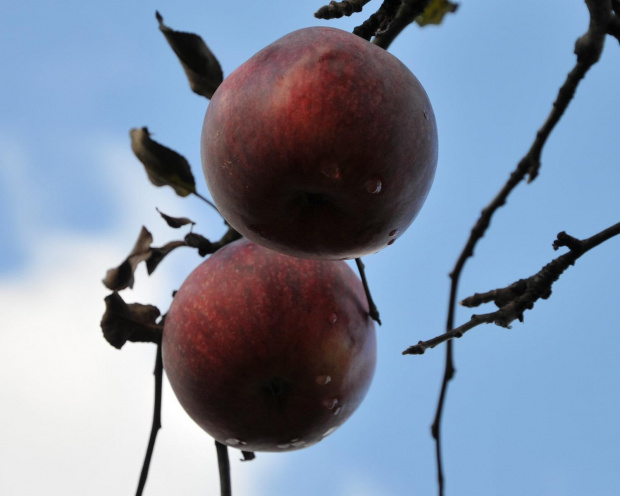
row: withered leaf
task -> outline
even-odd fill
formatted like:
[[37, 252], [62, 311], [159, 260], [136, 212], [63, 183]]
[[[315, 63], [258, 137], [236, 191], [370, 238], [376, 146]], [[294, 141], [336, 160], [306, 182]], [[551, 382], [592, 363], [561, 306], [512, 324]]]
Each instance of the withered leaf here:
[[151, 250], [150, 246], [153, 240], [151, 233], [143, 226], [136, 242], [131, 252], [128, 256], [118, 267], [108, 270], [102, 283], [109, 289], [115, 291], [119, 291], [128, 287], [132, 289], [134, 282], [134, 273], [139, 263], [143, 261], [148, 260], [151, 255]]
[[191, 33], [176, 31], [164, 25], [162, 16], [156, 11], [156, 17], [161, 31], [181, 63], [193, 92], [210, 99], [223, 80], [223, 72], [217, 59], [200, 36]]
[[199, 255], [203, 257], [214, 252], [213, 243], [203, 236], [197, 233], [189, 232], [185, 237], [185, 244], [190, 247], [198, 249]]
[[250, 461], [255, 459], [256, 457], [255, 453], [254, 452], [246, 451], [242, 451], [242, 453], [243, 457], [241, 461]]
[[197, 248], [200, 256], [205, 256], [214, 253], [224, 246], [235, 241], [236, 240], [241, 238], [241, 235], [233, 228], [230, 225], [227, 231], [221, 239], [215, 242], [212, 242], [203, 236], [199, 234], [191, 232], [185, 236], [185, 245], [193, 248]]
[[188, 162], [183, 156], [173, 150], [158, 143], [150, 138], [150, 134], [147, 127], [130, 129], [131, 146], [134, 153], [144, 166], [150, 181], [156, 186], [171, 186], [179, 196], [184, 197], [196, 192], [195, 185], [195, 180]]
[[179, 228], [183, 226], [188, 224], [195, 225], [195, 222], [190, 219], [186, 217], [173, 217], [166, 214], [162, 212], [156, 208], [157, 211], [170, 227], [175, 228]]
[[117, 292], [113, 292], [105, 298], [106, 310], [101, 321], [101, 326], [105, 339], [115, 348], [120, 349], [127, 341], [136, 342], [160, 342], [162, 334], [162, 326], [156, 322], [161, 313], [155, 306], [136, 303], [127, 304]]
[[157, 248], [151, 248], [151, 253], [150, 257], [146, 261], [147, 271], [149, 275], [153, 272], [166, 255], [175, 249], [181, 246], [186, 246], [186, 243], [183, 241], [172, 241], [161, 247]]
[[442, 22], [445, 15], [456, 11], [459, 5], [448, 0], [431, 0], [429, 4], [420, 16], [418, 16], [414, 21], [421, 26], [432, 25], [438, 25]]

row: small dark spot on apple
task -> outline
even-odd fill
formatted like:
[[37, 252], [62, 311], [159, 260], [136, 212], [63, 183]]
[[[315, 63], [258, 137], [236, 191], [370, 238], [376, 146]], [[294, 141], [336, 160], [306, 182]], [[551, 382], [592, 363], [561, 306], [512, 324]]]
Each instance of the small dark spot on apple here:
[[395, 241], [394, 237], [393, 239], [390, 239], [387, 244], [388, 246], [393, 244]]
[[275, 376], [266, 382], [261, 386], [263, 392], [266, 396], [270, 398], [283, 399], [288, 395], [291, 389], [291, 383], [279, 376]]

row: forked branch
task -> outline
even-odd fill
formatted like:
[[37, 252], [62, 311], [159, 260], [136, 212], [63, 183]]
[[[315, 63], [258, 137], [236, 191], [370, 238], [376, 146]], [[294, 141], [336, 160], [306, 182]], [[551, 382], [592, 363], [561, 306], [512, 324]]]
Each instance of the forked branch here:
[[[455, 370], [453, 360], [453, 343], [451, 338], [459, 336], [474, 326], [471, 321], [457, 329], [453, 328], [459, 279], [467, 259], [473, 256], [475, 246], [484, 235], [494, 214], [506, 201], [513, 189], [527, 177], [530, 183], [539, 173], [541, 154], [550, 134], [564, 113], [575, 93], [578, 85], [588, 71], [598, 60], [603, 49], [605, 37], [613, 23], [614, 15], [612, 5], [617, 8], [618, 0], [585, 0], [590, 16], [588, 31], [577, 40], [575, 47], [577, 62], [566, 78], [558, 93], [548, 117], [538, 132], [532, 145], [493, 200], [482, 211], [471, 232], [469, 237], [450, 274], [451, 282], [446, 331], [444, 335], [408, 348], [403, 354], [416, 354], [447, 341], [446, 360], [440, 395], [432, 428], [432, 433], [436, 443], [439, 495], [444, 495], [444, 482], [442, 464], [440, 436], [440, 426], [448, 382], [453, 378]], [[474, 319], [484, 319], [484, 316], [478, 316]]]
[[429, 4], [431, 0], [403, 0], [402, 4], [393, 20], [385, 30], [377, 34], [373, 40], [373, 43], [387, 50], [396, 37], [409, 25], [414, 22], [416, 18], [422, 14]]
[[432, 348], [450, 339], [462, 337], [465, 332], [481, 324], [493, 323], [502, 327], [509, 328], [511, 323], [515, 320], [523, 321], [523, 315], [526, 310], [532, 309], [536, 301], [540, 299], [547, 299], [551, 294], [553, 284], [567, 268], [574, 264], [577, 259], [590, 250], [611, 238], [620, 234], [620, 223], [618, 223], [585, 240], [580, 240], [568, 235], [564, 232], [559, 233], [553, 244], [554, 250], [563, 247], [568, 247], [569, 251], [553, 260], [543, 267], [540, 271], [526, 279], [522, 279], [506, 287], [472, 295], [461, 302], [462, 305], [471, 308], [489, 302], [494, 302], [498, 308], [498, 311], [477, 315], [473, 315], [468, 322], [441, 335], [427, 341], [422, 341], [404, 351], [403, 354], [423, 354], [428, 348]]

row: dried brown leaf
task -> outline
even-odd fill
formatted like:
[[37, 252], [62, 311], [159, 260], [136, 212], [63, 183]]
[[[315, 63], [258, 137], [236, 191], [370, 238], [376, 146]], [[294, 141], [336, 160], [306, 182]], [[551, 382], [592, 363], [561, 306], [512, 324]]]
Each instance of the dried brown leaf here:
[[136, 342], [160, 342], [162, 334], [162, 326], [157, 323], [160, 313], [156, 306], [136, 303], [127, 304], [116, 291], [105, 298], [106, 310], [101, 321], [101, 326], [105, 339], [115, 348], [120, 349], [127, 341]]
[[184, 241], [172, 241], [161, 247], [151, 248], [151, 253], [150, 257], [146, 261], [147, 271], [150, 276], [156, 268], [163, 259], [166, 256], [175, 249], [182, 246], [187, 246]]
[[173, 217], [166, 214], [162, 212], [158, 209], [156, 209], [157, 211], [170, 227], [175, 228], [179, 228], [185, 225], [191, 224], [192, 226], [196, 223], [190, 219], [186, 217]]
[[159, 23], [159, 28], [181, 63], [193, 92], [210, 99], [223, 80], [223, 72], [217, 59], [200, 36], [191, 33], [176, 31], [163, 24], [163, 17], [156, 11], [156, 17]]
[[151, 139], [150, 134], [147, 127], [130, 129], [131, 146], [134, 153], [144, 166], [150, 181], [156, 186], [171, 186], [179, 196], [185, 197], [192, 193], [196, 193], [195, 180], [188, 162], [183, 156], [173, 150], [162, 145]]
[[143, 226], [135, 244], [131, 252], [128, 256], [118, 267], [108, 270], [102, 283], [109, 289], [115, 291], [119, 291], [128, 287], [132, 289], [134, 282], [134, 273], [139, 263], [149, 259], [151, 255], [151, 244], [153, 240], [151, 233]]

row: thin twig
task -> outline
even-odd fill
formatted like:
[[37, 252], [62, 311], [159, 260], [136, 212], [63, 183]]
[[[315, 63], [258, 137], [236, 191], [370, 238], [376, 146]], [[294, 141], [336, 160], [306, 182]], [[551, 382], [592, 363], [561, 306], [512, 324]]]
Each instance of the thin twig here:
[[[450, 274], [451, 284], [446, 331], [444, 335], [449, 337], [422, 342], [405, 350], [404, 354], [421, 352], [440, 343], [447, 341], [446, 360], [440, 395], [432, 428], [432, 432], [437, 445], [437, 461], [439, 496], [443, 495], [444, 483], [440, 441], [441, 437], [440, 426], [445, 399], [447, 384], [454, 376], [453, 351], [452, 337], [458, 337], [467, 330], [461, 326], [458, 331], [454, 329], [454, 317], [457, 299], [458, 282], [465, 263], [473, 255], [476, 244], [484, 235], [495, 212], [503, 205], [514, 188], [529, 175], [528, 183], [532, 181], [539, 171], [542, 150], [551, 132], [564, 113], [574, 95], [578, 85], [592, 65], [598, 61], [604, 44], [604, 40], [611, 18], [611, 0], [585, 0], [590, 14], [590, 22], [587, 32], [577, 40], [575, 47], [577, 62], [560, 89], [549, 116], [539, 131], [530, 149], [511, 174], [508, 180], [488, 206], [484, 209], [471, 231], [469, 238], [458, 258], [453, 270]], [[381, 42], [379, 36], [377, 42]]]
[[374, 36], [387, 29], [394, 19], [403, 0], [383, 0], [382, 6], [361, 25], [354, 28], [352, 33], [364, 39], [369, 40]]
[[152, 426], [146, 453], [136, 493], [136, 496], [142, 496], [148, 475], [151, 460], [158, 431], [161, 427], [162, 384], [163, 380], [163, 364], [161, 348], [161, 342], [157, 344], [156, 358], [154, 371], [155, 383], [155, 391], [154, 408]]
[[472, 316], [469, 321], [456, 328], [427, 341], [422, 341], [404, 351], [403, 354], [423, 354], [426, 350], [454, 338], [462, 337], [465, 332], [481, 324], [493, 323], [502, 327], [509, 328], [511, 323], [515, 320], [522, 321], [524, 312], [533, 308], [535, 302], [550, 297], [552, 286], [564, 271], [572, 265], [584, 254], [604, 242], [620, 234], [620, 222], [584, 240], [579, 240], [563, 232], [559, 234], [553, 245], [555, 249], [564, 246], [569, 248], [568, 252], [556, 258], [546, 265], [538, 272], [528, 278], [516, 282], [506, 287], [480, 294], [476, 294], [462, 301], [462, 305], [469, 307], [474, 307], [493, 300], [499, 309], [494, 312]]
[[444, 372], [437, 406], [433, 423], [431, 427], [431, 432], [432, 436], [435, 441], [438, 490], [439, 496], [443, 496], [444, 492], [444, 482], [442, 458], [441, 427], [441, 421], [448, 385], [455, 373], [452, 341], [448, 341], [446, 348], [446, 354]]
[[232, 490], [230, 472], [230, 465], [227, 446], [215, 440], [215, 444], [217, 453], [219, 471], [220, 483], [221, 496], [232, 496]]
[[354, 13], [361, 12], [364, 5], [368, 3], [371, 0], [345, 0], [340, 2], [332, 1], [327, 5], [320, 8], [314, 15], [317, 18], [327, 20], [339, 18], [346, 16], [350, 16]]
[[377, 34], [371, 42], [387, 50], [390, 45], [399, 34], [420, 15], [422, 14], [430, 2], [430, 0], [403, 0], [403, 1], [396, 15], [390, 25], [382, 32]]
[[366, 295], [369, 307], [369, 314], [371, 318], [381, 325], [380, 315], [377, 307], [374, 302], [372, 298], [367, 280], [365, 273], [365, 266], [360, 258], [356, 258], [355, 260], [363, 285]]

